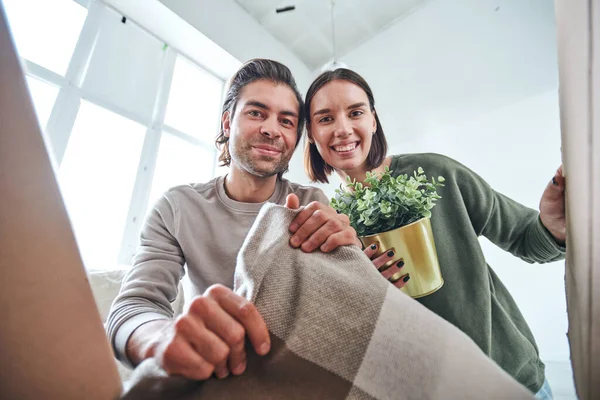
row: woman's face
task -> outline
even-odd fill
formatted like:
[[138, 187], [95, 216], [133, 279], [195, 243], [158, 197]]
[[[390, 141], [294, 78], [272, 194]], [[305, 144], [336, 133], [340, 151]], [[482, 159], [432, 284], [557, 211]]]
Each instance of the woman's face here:
[[344, 80], [334, 80], [321, 87], [313, 97], [310, 107], [310, 115], [309, 136], [314, 142], [324, 161], [335, 169], [345, 171], [351, 171], [364, 166], [371, 146], [372, 137], [377, 127], [375, 115], [371, 110], [367, 95], [363, 89], [351, 82]]

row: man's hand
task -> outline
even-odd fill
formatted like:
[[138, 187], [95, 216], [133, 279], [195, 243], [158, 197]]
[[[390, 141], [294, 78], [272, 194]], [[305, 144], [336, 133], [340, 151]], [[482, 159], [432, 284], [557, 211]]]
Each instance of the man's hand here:
[[[339, 214], [330, 206], [315, 201], [308, 204], [296, 217], [290, 225], [289, 230], [293, 234], [290, 240], [290, 245], [295, 248], [299, 247], [305, 252], [311, 252], [319, 248], [323, 252], [328, 253], [341, 246], [353, 244], [362, 247], [354, 229], [350, 226], [349, 219], [345, 214]], [[289, 194], [286, 199], [286, 207], [293, 209], [297, 209], [300, 205], [298, 197], [294, 194]]]
[[558, 244], [564, 245], [566, 240], [565, 196], [565, 179], [562, 172], [562, 164], [557, 170], [555, 175], [549, 183], [543, 193], [540, 203], [540, 218], [543, 224], [546, 228], [554, 237]]
[[[390, 266], [382, 268], [383, 266], [395, 257], [395, 251], [392, 249], [385, 253], [375, 257], [379, 245], [375, 243], [364, 249], [364, 254], [370, 259], [371, 259], [374, 265], [380, 272], [383, 277], [389, 280], [394, 275], [400, 271], [404, 265], [404, 261], [400, 259]], [[403, 274], [394, 282], [391, 283], [398, 288], [404, 287], [410, 279], [410, 274]]]
[[245, 337], [248, 336], [257, 354], [266, 355], [270, 349], [270, 337], [265, 323], [253, 304], [222, 285], [212, 285], [204, 294], [193, 299], [188, 310], [174, 321], [153, 321], [138, 327], [131, 336], [127, 344], [128, 357], [135, 362], [146, 358], [155, 357], [164, 370], [170, 375], [181, 375], [191, 379], [206, 380], [214, 373], [219, 378], [226, 378], [230, 372], [236, 375], [243, 373], [246, 367]]

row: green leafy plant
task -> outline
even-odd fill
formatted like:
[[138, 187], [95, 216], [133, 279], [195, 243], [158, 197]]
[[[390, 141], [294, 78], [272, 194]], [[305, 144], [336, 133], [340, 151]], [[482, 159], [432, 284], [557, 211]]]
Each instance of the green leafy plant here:
[[380, 175], [367, 171], [366, 186], [347, 177], [347, 187], [351, 189], [349, 191], [341, 188], [336, 190], [336, 195], [331, 201], [331, 206], [339, 212], [348, 215], [351, 225], [361, 237], [381, 233], [407, 225], [424, 217], [431, 218], [431, 209], [435, 206], [435, 202], [442, 197], [437, 194], [437, 188], [443, 186], [444, 179], [441, 175], [436, 180], [433, 176], [430, 183], [420, 166], [410, 177], [406, 174], [393, 177], [388, 167]]

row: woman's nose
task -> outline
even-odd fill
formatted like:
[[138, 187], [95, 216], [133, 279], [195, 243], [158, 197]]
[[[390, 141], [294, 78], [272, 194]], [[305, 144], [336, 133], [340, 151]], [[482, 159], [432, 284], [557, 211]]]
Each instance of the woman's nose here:
[[349, 135], [353, 132], [352, 131], [351, 125], [346, 119], [342, 118], [338, 119], [335, 127], [335, 132], [334, 132], [337, 137], [344, 137]]

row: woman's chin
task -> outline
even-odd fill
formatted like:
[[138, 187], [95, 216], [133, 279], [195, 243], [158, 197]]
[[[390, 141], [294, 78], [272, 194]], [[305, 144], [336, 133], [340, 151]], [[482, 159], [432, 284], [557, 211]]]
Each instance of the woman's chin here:
[[347, 160], [343, 161], [338, 161], [330, 164], [335, 170], [344, 171], [344, 172], [349, 171], [355, 170], [358, 164], [358, 163], [354, 161], [350, 160]]
[[352, 151], [353, 154], [330, 154], [326, 163], [332, 167], [336, 170], [341, 171], [353, 171], [361, 165], [366, 161], [366, 157], [362, 160], [361, 154], [356, 151]]

